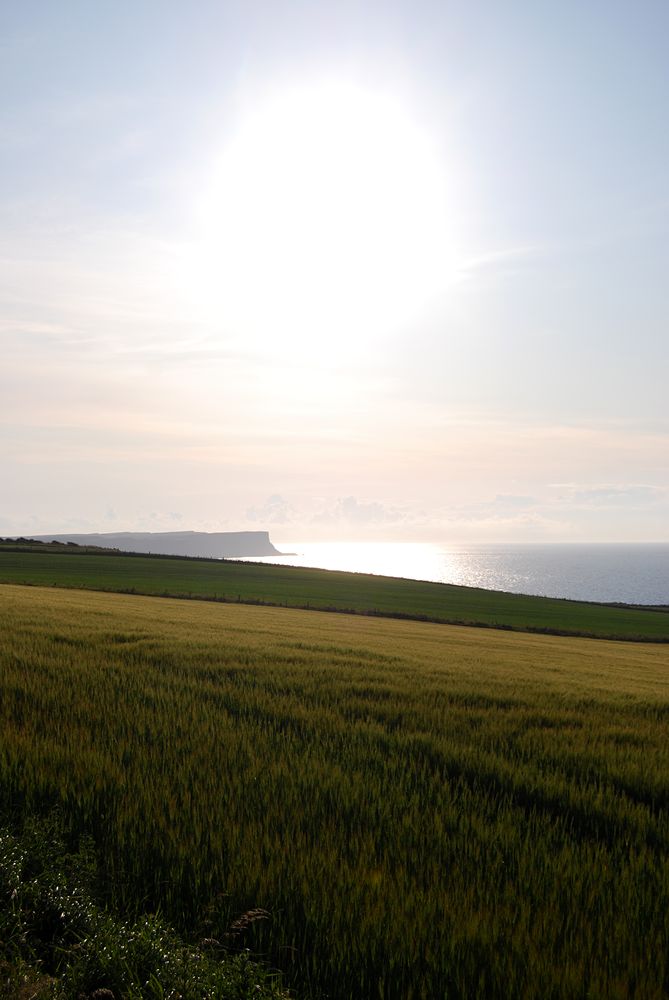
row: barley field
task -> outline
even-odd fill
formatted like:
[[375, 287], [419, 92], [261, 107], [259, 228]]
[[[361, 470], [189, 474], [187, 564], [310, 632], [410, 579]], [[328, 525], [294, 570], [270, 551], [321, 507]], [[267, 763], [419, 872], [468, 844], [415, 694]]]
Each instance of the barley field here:
[[13, 820], [58, 811], [73, 834], [91, 834], [103, 861], [109, 905], [132, 915], [159, 910], [183, 932], [215, 938], [240, 914], [260, 906], [272, 915], [254, 927], [251, 948], [284, 974], [300, 998], [416, 1000], [420, 998], [661, 998], [669, 994], [669, 651], [666, 646], [544, 636], [272, 608], [0, 585], [0, 812]]

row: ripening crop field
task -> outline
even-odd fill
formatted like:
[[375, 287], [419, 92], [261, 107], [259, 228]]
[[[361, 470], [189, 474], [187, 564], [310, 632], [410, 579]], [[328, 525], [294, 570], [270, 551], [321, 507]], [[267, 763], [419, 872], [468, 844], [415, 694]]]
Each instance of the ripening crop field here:
[[481, 998], [524, 997], [661, 998], [669, 992], [669, 653], [667, 646], [594, 641], [292, 610], [2, 585], [0, 592], [0, 804], [3, 816], [47, 813], [57, 805], [73, 833], [91, 832], [101, 853], [111, 905], [129, 912], [158, 909], [186, 932], [218, 936], [236, 915], [257, 906], [269, 909], [272, 919], [258, 923], [252, 946], [282, 970], [301, 998]]

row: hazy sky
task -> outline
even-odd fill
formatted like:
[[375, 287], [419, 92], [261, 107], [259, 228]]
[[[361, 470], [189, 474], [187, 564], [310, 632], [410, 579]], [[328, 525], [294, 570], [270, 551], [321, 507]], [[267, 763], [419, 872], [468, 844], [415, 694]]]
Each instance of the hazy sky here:
[[321, 2], [26, 0], [0, 3], [0, 534], [77, 530], [270, 529], [273, 539], [552, 540], [669, 540], [669, 3], [566, 0]]

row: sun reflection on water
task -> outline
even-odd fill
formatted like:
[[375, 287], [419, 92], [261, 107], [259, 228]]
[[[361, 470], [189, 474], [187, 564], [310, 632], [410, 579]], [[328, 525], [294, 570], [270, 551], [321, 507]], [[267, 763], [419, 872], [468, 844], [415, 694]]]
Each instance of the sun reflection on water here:
[[504, 544], [500, 543], [459, 545], [401, 542], [303, 542], [274, 542], [283, 555], [253, 561], [364, 573], [571, 599], [665, 605], [669, 602], [669, 544]]

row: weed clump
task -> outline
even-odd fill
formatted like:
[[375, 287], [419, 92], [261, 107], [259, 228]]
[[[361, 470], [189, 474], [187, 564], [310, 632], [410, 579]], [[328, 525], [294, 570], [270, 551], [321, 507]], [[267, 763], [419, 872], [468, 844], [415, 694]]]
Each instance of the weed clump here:
[[0, 999], [9, 1000], [30, 996], [53, 1000], [203, 1000], [286, 1000], [275, 977], [251, 959], [247, 951], [235, 954], [219, 947], [215, 956], [205, 947], [187, 944], [159, 914], [145, 914], [126, 920], [98, 902], [95, 888], [99, 886], [99, 866], [90, 839], [83, 837], [75, 849], [68, 849], [60, 816], [55, 814], [43, 821], [29, 820], [19, 833], [0, 829]]

